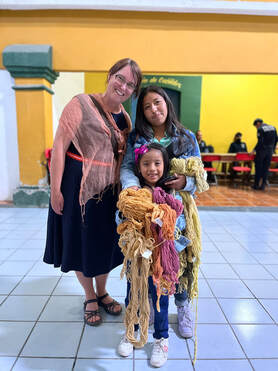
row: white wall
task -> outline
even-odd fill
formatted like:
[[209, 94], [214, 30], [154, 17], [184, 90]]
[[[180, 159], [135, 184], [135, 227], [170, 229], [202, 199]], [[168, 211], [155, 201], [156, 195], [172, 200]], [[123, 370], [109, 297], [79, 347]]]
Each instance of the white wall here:
[[15, 93], [12, 87], [14, 85], [14, 81], [9, 72], [0, 69], [0, 201], [12, 200], [12, 196], [14, 191], [19, 184], [19, 164], [18, 155], [17, 132], [16, 107], [15, 98]]
[[84, 73], [60, 72], [60, 75], [52, 86], [52, 90], [54, 91], [53, 100], [53, 128], [54, 136], [57, 128], [58, 121], [65, 106], [76, 94], [84, 93]]

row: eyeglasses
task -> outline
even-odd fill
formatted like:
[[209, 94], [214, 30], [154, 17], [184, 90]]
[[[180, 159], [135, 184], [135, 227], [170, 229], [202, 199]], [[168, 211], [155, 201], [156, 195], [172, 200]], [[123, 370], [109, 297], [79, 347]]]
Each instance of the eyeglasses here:
[[132, 91], [136, 89], [136, 85], [135, 84], [131, 82], [127, 82], [124, 76], [120, 74], [116, 74], [115, 77], [116, 81], [122, 85], [126, 84], [127, 88]]

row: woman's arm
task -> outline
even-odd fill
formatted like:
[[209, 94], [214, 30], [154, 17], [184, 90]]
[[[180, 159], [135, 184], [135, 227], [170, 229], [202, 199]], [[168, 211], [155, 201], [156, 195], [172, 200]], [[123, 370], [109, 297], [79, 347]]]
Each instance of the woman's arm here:
[[61, 184], [64, 170], [65, 162], [65, 158], [66, 152], [74, 136], [74, 133], [79, 124], [82, 117], [82, 114], [80, 109], [79, 102], [77, 98], [73, 98], [65, 107], [59, 121], [59, 125], [55, 137], [53, 147], [50, 172], [51, 178], [51, 205], [55, 213], [59, 215], [62, 215], [64, 204], [64, 200], [63, 196], [61, 192]]
[[57, 132], [55, 137], [52, 154], [51, 165], [51, 172], [50, 170], [51, 178], [51, 205], [55, 213], [61, 215], [63, 210], [64, 205], [64, 201], [63, 196], [61, 192], [61, 185], [65, 162], [65, 155], [68, 148], [70, 144], [70, 138], [64, 136], [62, 130], [58, 127]]
[[133, 132], [129, 135], [127, 143], [127, 150], [122, 163], [120, 173], [120, 178], [123, 190], [124, 189], [131, 187], [140, 188], [140, 183], [138, 177], [135, 175], [134, 170], [134, 142], [133, 135], [134, 137], [134, 132]]

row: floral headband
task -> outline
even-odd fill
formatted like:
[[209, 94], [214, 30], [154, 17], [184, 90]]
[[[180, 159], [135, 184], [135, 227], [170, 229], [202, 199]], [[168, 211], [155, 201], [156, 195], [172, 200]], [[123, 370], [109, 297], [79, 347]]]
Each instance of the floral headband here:
[[143, 144], [145, 145], [140, 146], [140, 147], [135, 149], [134, 151], [135, 157], [135, 161], [137, 164], [138, 160], [139, 155], [142, 155], [148, 152], [149, 150], [147, 146], [148, 145]]

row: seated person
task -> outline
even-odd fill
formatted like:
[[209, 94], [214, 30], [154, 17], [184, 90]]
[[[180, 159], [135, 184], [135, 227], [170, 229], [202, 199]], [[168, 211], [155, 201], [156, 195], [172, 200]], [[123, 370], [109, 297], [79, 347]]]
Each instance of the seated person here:
[[[234, 140], [230, 145], [228, 152], [229, 153], [248, 152], [246, 143], [241, 141], [242, 135], [242, 133], [238, 132], [237, 132], [234, 137]], [[239, 166], [239, 163], [237, 162], [233, 162], [229, 167], [229, 171], [231, 176], [231, 180], [233, 180], [235, 173], [232, 168], [235, 166]], [[249, 163], [245, 164], [248, 165], [248, 164]]]
[[237, 132], [234, 137], [234, 141], [231, 143], [229, 148], [228, 153], [249, 152], [247, 150], [247, 148], [246, 143], [241, 141], [242, 135], [242, 133], [238, 132]]
[[[195, 134], [200, 150], [201, 153], [213, 153], [214, 151], [214, 150], [213, 146], [209, 145], [207, 146], [205, 141], [203, 140], [202, 139], [202, 134], [200, 130], [197, 130]], [[209, 183], [216, 183], [216, 180], [215, 175], [210, 172], [208, 172], [208, 177], [207, 179]], [[210, 162], [204, 162], [204, 167], [206, 168], [210, 168], [212, 167], [212, 163]]]
[[201, 153], [208, 152], [206, 144], [206, 142], [202, 140], [202, 134], [200, 130], [198, 130], [195, 135], [199, 146], [200, 150]]

